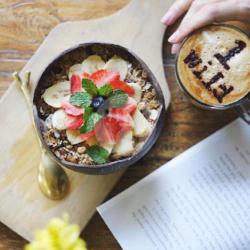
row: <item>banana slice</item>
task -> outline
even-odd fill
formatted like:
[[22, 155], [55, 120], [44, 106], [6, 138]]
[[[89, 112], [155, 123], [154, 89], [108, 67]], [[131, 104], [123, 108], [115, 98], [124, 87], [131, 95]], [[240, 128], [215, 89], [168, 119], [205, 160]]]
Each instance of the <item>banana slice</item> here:
[[65, 98], [66, 97], [70, 95], [70, 82], [68, 81], [64, 81], [53, 85], [47, 89], [46, 90], [42, 96], [42, 97], [47, 104], [55, 108], [59, 108], [61, 107], [61, 103]]
[[137, 109], [136, 110], [133, 116], [134, 124], [133, 132], [135, 137], [144, 137], [148, 135], [150, 133], [151, 127], [150, 123], [148, 121], [141, 112]]
[[84, 141], [80, 136], [80, 132], [77, 130], [66, 130], [66, 135], [69, 142], [73, 145], [79, 144], [80, 143]]
[[82, 72], [88, 73], [91, 74], [100, 69], [103, 69], [105, 65], [104, 61], [102, 60], [100, 56], [96, 55], [91, 55], [93, 56], [90, 56], [82, 62], [81, 68]]
[[134, 150], [134, 146], [133, 135], [132, 131], [128, 131], [122, 136], [120, 140], [115, 146], [113, 150], [114, 156], [116, 158], [122, 157], [126, 157], [132, 154]]
[[67, 126], [66, 126], [68, 119], [67, 114], [63, 111], [65, 110], [60, 109], [58, 110], [53, 114], [52, 119], [52, 127], [58, 130], [66, 130]]
[[70, 81], [72, 75], [74, 74], [81, 75], [83, 71], [82, 70], [82, 64], [76, 64], [70, 67], [68, 75]]
[[115, 71], [120, 73], [120, 77], [123, 81], [124, 80], [127, 74], [128, 70], [128, 62], [117, 56], [114, 56], [105, 64], [104, 68], [108, 70]]
[[134, 82], [130, 82], [132, 83], [127, 83], [128, 85], [134, 89], [135, 93], [133, 96], [133, 97], [136, 101], [138, 104], [141, 100], [142, 93], [142, 89], [141, 87], [138, 83]]

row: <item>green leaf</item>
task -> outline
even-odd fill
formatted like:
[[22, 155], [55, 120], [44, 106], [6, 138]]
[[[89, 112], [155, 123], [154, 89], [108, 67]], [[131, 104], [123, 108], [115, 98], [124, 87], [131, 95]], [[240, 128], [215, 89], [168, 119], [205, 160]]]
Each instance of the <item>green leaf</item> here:
[[73, 105], [77, 106], [84, 107], [84, 108], [89, 107], [92, 101], [92, 97], [87, 93], [83, 92], [76, 92], [75, 94], [70, 97], [70, 103]]
[[109, 84], [105, 84], [107, 85], [104, 85], [100, 88], [98, 90], [98, 94], [102, 96], [108, 97], [112, 92], [113, 90], [111, 85]]
[[103, 164], [107, 162], [109, 155], [108, 151], [105, 149], [99, 146], [95, 145], [96, 146], [93, 146], [87, 149], [86, 152], [95, 162], [99, 164]]
[[86, 107], [84, 110], [84, 112], [83, 117], [85, 121], [87, 121], [92, 113], [93, 113], [93, 108], [91, 107]]
[[80, 133], [86, 133], [92, 131], [94, 129], [95, 125], [102, 117], [103, 116], [99, 114], [95, 112], [91, 114], [87, 120], [86, 119], [84, 124], [80, 129]]
[[111, 94], [109, 98], [109, 102], [111, 107], [116, 108], [120, 107], [126, 104], [128, 100], [128, 95], [122, 90], [121, 90], [117, 89], [119, 90], [114, 90], [112, 94]]
[[82, 86], [84, 90], [92, 96], [96, 96], [98, 93], [98, 89], [92, 80], [85, 78], [83, 79], [82, 80]]

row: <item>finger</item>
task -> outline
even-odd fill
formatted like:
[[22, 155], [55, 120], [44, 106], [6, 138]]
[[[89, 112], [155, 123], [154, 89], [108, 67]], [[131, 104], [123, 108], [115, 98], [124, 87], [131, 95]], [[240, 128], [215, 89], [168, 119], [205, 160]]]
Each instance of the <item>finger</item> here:
[[176, 31], [169, 39], [168, 41], [172, 43], [179, 43], [189, 34], [195, 30], [216, 21], [216, 22], [234, 20], [241, 20], [242, 18], [243, 12], [241, 7], [233, 5], [233, 1], [229, 1], [227, 2], [218, 3], [211, 5], [206, 5], [197, 12], [187, 18], [185, 18]]
[[171, 49], [171, 53], [174, 54], [178, 53], [179, 49], [180, 51], [181, 44], [179, 43], [177, 44], [173, 44]]
[[167, 12], [163, 17], [161, 20], [162, 23], [166, 25], [170, 25], [174, 23], [179, 17], [187, 11], [190, 6], [192, 2], [192, 0], [177, 0], [170, 8]]

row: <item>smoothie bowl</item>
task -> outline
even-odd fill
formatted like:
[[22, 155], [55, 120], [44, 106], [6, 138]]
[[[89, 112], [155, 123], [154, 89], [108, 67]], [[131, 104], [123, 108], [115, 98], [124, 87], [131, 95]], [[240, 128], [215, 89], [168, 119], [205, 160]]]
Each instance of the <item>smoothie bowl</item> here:
[[76, 171], [91, 174], [105, 174], [133, 164], [145, 155], [150, 149], [158, 138], [164, 122], [165, 111], [164, 98], [157, 80], [143, 61], [123, 47], [111, 44], [91, 43], [80, 45], [64, 52], [49, 65], [42, 74], [35, 89], [33, 100], [33, 109], [35, 120], [35, 124], [42, 142], [53, 159], [60, 165]]

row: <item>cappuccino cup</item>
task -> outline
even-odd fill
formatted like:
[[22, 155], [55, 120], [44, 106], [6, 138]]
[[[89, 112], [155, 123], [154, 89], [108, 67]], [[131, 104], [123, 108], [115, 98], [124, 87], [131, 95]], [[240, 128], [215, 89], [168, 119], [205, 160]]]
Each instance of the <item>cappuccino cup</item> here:
[[213, 24], [200, 29], [194, 32], [184, 40], [176, 59], [176, 74], [177, 80], [181, 88], [184, 92], [194, 104], [202, 108], [223, 110], [231, 108], [236, 108], [240, 113], [244, 120], [250, 124], [250, 41], [248, 35], [239, 29], [233, 26], [224, 24]]

